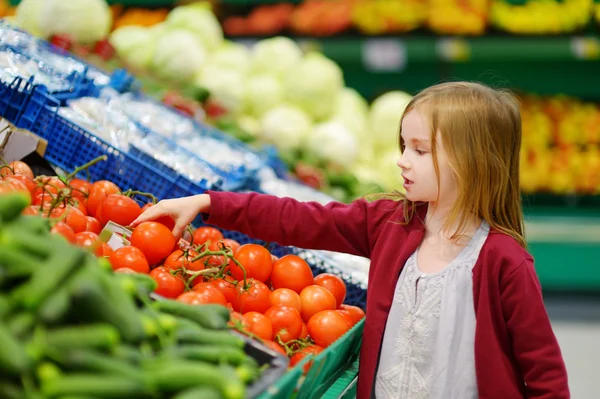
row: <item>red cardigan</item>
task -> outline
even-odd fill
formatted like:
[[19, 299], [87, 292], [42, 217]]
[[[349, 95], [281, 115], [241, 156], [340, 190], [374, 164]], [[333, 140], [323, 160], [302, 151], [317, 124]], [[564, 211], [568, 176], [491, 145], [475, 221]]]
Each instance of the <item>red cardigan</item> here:
[[[211, 199], [211, 209], [206, 221], [226, 229], [237, 230], [256, 238], [309, 249], [321, 249], [353, 254], [370, 258], [369, 284], [365, 324], [360, 359], [358, 399], [371, 398], [381, 344], [397, 278], [410, 255], [416, 250], [424, 235], [423, 221], [427, 206], [419, 207], [418, 212], [406, 226], [398, 222], [403, 220], [401, 208], [397, 202], [386, 200], [371, 202], [359, 200], [349, 204], [331, 203], [325, 206], [312, 202], [302, 203], [289, 198], [281, 199], [268, 195], [209, 192]], [[487, 399], [540, 398], [570, 398], [565, 366], [544, 305], [540, 285], [534, 267], [532, 257], [511, 237], [492, 230], [483, 247], [473, 271], [474, 306], [476, 314], [475, 359], [479, 397]]]

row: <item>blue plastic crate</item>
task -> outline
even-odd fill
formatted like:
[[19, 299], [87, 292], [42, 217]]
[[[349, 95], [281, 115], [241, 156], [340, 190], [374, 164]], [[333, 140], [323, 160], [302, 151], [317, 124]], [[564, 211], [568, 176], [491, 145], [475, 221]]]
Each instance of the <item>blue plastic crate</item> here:
[[9, 83], [0, 80], [0, 115], [11, 122], [16, 123], [27, 105], [33, 86], [30, 81], [24, 79], [19, 77], [16, 77]]

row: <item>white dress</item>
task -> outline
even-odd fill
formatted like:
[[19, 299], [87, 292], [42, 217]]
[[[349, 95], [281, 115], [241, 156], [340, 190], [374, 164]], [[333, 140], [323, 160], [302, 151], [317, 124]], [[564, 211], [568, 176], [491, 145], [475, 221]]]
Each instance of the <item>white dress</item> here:
[[439, 272], [426, 274], [419, 271], [416, 252], [409, 258], [399, 277], [385, 330], [375, 384], [375, 395], [377, 399], [478, 399], [474, 357], [475, 316], [473, 296], [472, 271], [490, 229], [485, 220], [467, 245], [452, 262]]

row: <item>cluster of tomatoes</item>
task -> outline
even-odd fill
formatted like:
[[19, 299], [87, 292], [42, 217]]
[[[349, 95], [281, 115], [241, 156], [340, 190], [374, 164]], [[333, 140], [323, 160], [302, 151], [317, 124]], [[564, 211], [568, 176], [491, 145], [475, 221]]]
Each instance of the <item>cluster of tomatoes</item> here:
[[336, 275], [325, 273], [315, 276], [306, 261], [292, 254], [277, 258], [264, 246], [250, 243], [242, 245], [234, 240], [225, 238], [220, 230], [209, 226], [188, 230], [182, 239], [172, 236], [174, 221], [168, 217], [142, 223], [134, 228], [129, 239], [130, 244], [115, 250], [99, 237], [100, 232], [109, 221], [121, 226], [129, 226], [152, 202], [142, 207], [132, 196], [139, 193], [130, 191], [122, 192], [118, 186], [109, 181], [90, 182], [80, 179], [42, 176], [34, 177], [28, 165], [17, 161], [0, 167], [0, 191], [26, 191], [32, 196], [32, 204], [23, 213], [47, 216], [51, 221], [53, 233], [59, 234], [75, 244], [88, 248], [98, 256], [106, 257], [116, 272], [149, 274], [157, 283], [155, 294], [189, 304], [218, 304], [231, 308], [231, 326], [262, 341], [274, 350], [291, 357], [291, 367], [310, 354], [317, 354], [337, 340], [365, 316], [360, 308], [344, 304], [347, 289], [344, 281]]

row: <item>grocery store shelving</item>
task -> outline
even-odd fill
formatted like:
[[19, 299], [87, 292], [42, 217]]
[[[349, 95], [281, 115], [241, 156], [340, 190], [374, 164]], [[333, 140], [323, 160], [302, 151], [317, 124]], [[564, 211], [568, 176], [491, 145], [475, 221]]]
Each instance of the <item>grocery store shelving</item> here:
[[[475, 80], [494, 85], [502, 85], [540, 94], [553, 94], [562, 93], [588, 99], [598, 99], [600, 95], [600, 82], [597, 78], [597, 73], [600, 68], [600, 35], [525, 37], [502, 35], [491, 35], [471, 38], [455, 37], [444, 37], [424, 34], [389, 37], [340, 36], [325, 38], [294, 37], [296, 41], [306, 50], [314, 49], [322, 52], [342, 67], [347, 85], [355, 88], [369, 99], [389, 90], [398, 89], [414, 92], [443, 80], [454, 79]], [[260, 38], [232, 38], [239, 42], [249, 44], [256, 42]]]

